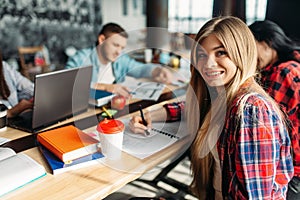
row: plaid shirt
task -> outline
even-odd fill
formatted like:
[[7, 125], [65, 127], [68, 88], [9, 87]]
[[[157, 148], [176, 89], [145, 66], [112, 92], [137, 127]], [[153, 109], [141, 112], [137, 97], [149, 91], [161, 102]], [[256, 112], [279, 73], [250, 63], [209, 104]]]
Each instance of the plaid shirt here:
[[262, 85], [269, 94], [280, 104], [282, 108], [287, 114], [292, 124], [291, 141], [292, 139], [293, 155], [295, 172], [295, 176], [300, 177], [300, 63], [293, 61], [289, 61], [281, 64], [265, 67], [261, 73], [261, 81]]
[[266, 99], [254, 93], [247, 98], [246, 103], [242, 111], [241, 118], [238, 117], [239, 97], [233, 102], [232, 106], [227, 112], [225, 126], [219, 139], [218, 146], [219, 156], [221, 164], [222, 174], [222, 190], [224, 195], [231, 199], [285, 199], [288, 187], [288, 183], [291, 179], [293, 175], [293, 167], [290, 149], [290, 140], [287, 129], [282, 123], [278, 115], [272, 106]]
[[[257, 95], [253, 95], [247, 101], [243, 114], [244, 118], [243, 123], [236, 117], [238, 105], [237, 98], [232, 107], [227, 114], [226, 124], [218, 143], [218, 150], [221, 164], [222, 174], [222, 188], [224, 195], [231, 199], [285, 199], [288, 183], [293, 175], [293, 166], [290, 151], [290, 141], [287, 130], [279, 120], [277, 114], [269, 103], [264, 99]], [[184, 106], [184, 102], [165, 104], [169, 121], [179, 120]]]

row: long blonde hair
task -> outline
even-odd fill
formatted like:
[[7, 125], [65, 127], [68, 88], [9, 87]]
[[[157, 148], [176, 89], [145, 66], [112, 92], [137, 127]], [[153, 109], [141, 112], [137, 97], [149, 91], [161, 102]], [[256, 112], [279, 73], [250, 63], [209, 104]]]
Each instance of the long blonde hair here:
[[[206, 199], [213, 198], [212, 181], [212, 177], [214, 162], [211, 152], [207, 152], [203, 157], [203, 151], [205, 143], [204, 139], [210, 134], [212, 134], [209, 130], [210, 125], [214, 126], [218, 124], [221, 129], [223, 128], [223, 123], [220, 119], [225, 117], [225, 113], [228, 106], [232, 101], [239, 87], [249, 78], [255, 75], [257, 60], [257, 51], [254, 37], [245, 23], [241, 20], [235, 17], [229, 16], [224, 17], [216, 17], [207, 22], [199, 31], [195, 38], [191, 53], [191, 73], [192, 75], [189, 88], [188, 87], [186, 102], [186, 108], [187, 122], [191, 132], [198, 132], [192, 145], [191, 153], [191, 157], [193, 176], [192, 188], [196, 195], [201, 199]], [[228, 84], [224, 86], [224, 104], [220, 106], [220, 102], [215, 106], [223, 107], [222, 112], [212, 112], [213, 103], [216, 97], [213, 94], [214, 89], [207, 86], [204, 80], [194, 66], [197, 64], [197, 49], [199, 49], [202, 41], [211, 34], [214, 34], [222, 44], [227, 52], [230, 59], [234, 62], [237, 67], [236, 73], [233, 79]], [[195, 116], [200, 116], [199, 119], [195, 120]]]

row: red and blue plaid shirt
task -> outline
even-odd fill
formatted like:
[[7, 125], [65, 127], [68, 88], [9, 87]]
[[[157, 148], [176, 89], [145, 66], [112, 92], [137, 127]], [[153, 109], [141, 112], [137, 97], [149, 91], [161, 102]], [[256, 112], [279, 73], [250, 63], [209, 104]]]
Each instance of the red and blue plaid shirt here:
[[254, 93], [248, 97], [242, 111], [241, 118], [238, 114], [239, 102], [240, 97], [237, 97], [232, 106], [227, 112], [227, 116], [224, 128], [218, 142], [218, 149], [222, 172], [222, 187], [223, 195], [227, 196], [231, 199], [285, 199], [288, 187], [288, 183], [293, 176], [293, 167], [291, 154], [290, 150], [291, 146], [288, 130], [283, 124], [278, 114], [269, 102], [260, 95]]
[[[243, 122], [235, 116], [237, 116], [238, 103], [237, 99], [227, 114], [228, 117], [221, 135], [218, 142], [218, 150], [221, 164], [222, 174], [222, 189], [225, 196], [229, 196], [229, 199], [285, 199], [286, 194], [288, 187], [288, 183], [293, 175], [293, 167], [290, 149], [290, 139], [287, 131], [279, 119], [278, 115], [268, 101], [257, 95], [252, 95], [246, 102], [245, 110], [243, 108]], [[180, 119], [182, 111], [184, 108], [184, 102], [179, 102], [178, 104], [174, 103], [164, 105], [168, 114], [168, 120], [172, 121]]]
[[300, 63], [295, 61], [290, 61], [282, 63], [278, 64], [278, 63], [272, 66], [266, 66], [261, 73], [261, 84], [266, 91], [280, 104], [282, 109], [286, 112], [292, 125], [291, 137], [293, 150], [293, 159], [294, 164], [295, 176], [300, 177]]

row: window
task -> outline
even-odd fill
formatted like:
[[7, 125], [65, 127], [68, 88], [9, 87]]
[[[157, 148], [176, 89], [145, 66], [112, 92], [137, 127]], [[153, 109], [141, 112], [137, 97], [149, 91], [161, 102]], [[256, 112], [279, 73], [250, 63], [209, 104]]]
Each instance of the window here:
[[[168, 23], [170, 33], [171, 32], [196, 33], [203, 24], [212, 17], [214, 0], [169, 0], [169, 12], [168, 16], [169, 20]], [[267, 0], [246, 0], [246, 23], [249, 24], [257, 20], [263, 20], [265, 19], [267, 4]]]
[[252, 24], [254, 21], [259, 20], [264, 20], [266, 15], [267, 1], [268, 0], [246, 0], [246, 23], [248, 24]]
[[169, 28], [168, 28], [170, 32], [196, 33], [197, 33], [200, 27], [208, 20], [212, 17], [213, 5], [213, 0], [169, 0], [169, 19], [168, 24]]

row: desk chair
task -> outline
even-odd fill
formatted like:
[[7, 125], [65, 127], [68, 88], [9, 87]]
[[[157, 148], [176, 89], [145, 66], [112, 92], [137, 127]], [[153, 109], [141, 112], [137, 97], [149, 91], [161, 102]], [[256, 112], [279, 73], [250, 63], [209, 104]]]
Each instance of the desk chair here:
[[[166, 199], [170, 199], [183, 200], [185, 195], [189, 195], [194, 196], [190, 190], [189, 185], [187, 185], [167, 176], [180, 162], [187, 158], [189, 159], [190, 157], [190, 149], [188, 149], [188, 150], [162, 170], [155, 178], [151, 180], [147, 180], [140, 178], [136, 180], [136, 181], [144, 183], [149, 185], [157, 190], [156, 196], [157, 198], [162, 197]], [[176, 193], [173, 193], [160, 186], [159, 187], [159, 182], [162, 182], [175, 188], [178, 190]], [[130, 200], [134, 200], [145, 199], [147, 198], [142, 197], [135, 197], [130, 199]], [[134, 182], [130, 183], [134, 185]]]
[[49, 56], [44, 52], [46, 52], [43, 45], [39, 45], [41, 46], [22, 47], [18, 47], [18, 52], [20, 60], [20, 70], [21, 74], [33, 81], [34, 80], [34, 76], [37, 74], [43, 73], [48, 71], [48, 68], [50, 64], [49, 61]]

